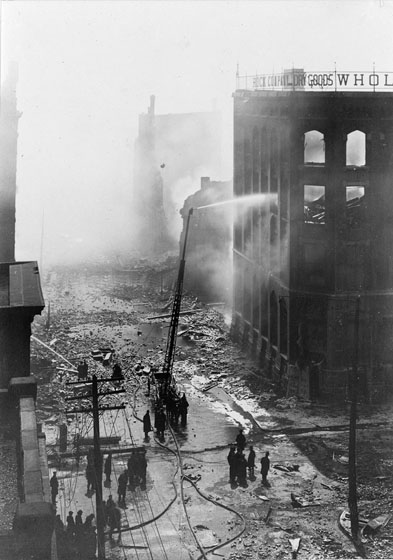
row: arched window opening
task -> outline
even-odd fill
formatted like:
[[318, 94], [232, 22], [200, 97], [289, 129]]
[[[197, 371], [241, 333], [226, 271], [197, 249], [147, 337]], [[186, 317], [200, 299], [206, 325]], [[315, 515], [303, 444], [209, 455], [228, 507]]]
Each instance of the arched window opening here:
[[324, 135], [320, 132], [316, 130], [305, 132], [304, 137], [304, 164], [325, 164], [325, 146]]
[[346, 166], [362, 166], [366, 165], [366, 133], [356, 130], [347, 135], [346, 152]]
[[278, 307], [276, 295], [274, 291], [270, 294], [270, 342], [273, 346], [277, 346], [277, 338], [278, 316]]

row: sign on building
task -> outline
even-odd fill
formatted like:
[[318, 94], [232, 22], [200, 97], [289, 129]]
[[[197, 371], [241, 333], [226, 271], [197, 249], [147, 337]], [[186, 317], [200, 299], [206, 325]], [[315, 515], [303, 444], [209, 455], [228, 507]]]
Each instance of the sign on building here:
[[312, 90], [321, 91], [393, 91], [393, 72], [359, 71], [342, 72], [337, 70], [331, 71], [315, 71], [307, 72], [302, 69], [293, 69], [289, 70], [285, 70], [281, 73], [256, 75], [252, 76], [237, 76], [237, 89], [256, 90], [283, 90], [308, 91]]

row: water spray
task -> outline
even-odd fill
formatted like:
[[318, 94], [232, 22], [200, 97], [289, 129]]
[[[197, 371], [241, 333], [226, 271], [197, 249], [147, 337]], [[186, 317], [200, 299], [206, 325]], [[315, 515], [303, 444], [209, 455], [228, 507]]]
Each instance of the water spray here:
[[31, 339], [37, 342], [50, 351], [54, 354], [61, 358], [61, 359], [69, 364], [73, 369], [73, 371], [77, 372], [74, 365], [66, 358], [52, 348], [48, 345], [36, 337], [32, 335], [31, 334]]
[[259, 203], [264, 204], [269, 202], [276, 201], [277, 197], [277, 193], [257, 193], [255, 194], [242, 196], [227, 200], [213, 203], [207, 205], [203, 205], [196, 208], [196, 210], [225, 205], [234, 204], [246, 204], [251, 205]]

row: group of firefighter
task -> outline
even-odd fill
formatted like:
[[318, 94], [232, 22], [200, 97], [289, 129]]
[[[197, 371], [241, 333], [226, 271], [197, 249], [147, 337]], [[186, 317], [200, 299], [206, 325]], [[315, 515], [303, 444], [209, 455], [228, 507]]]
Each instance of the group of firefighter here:
[[[238, 485], [243, 487], [247, 487], [247, 469], [248, 471], [250, 480], [255, 480], [254, 471], [255, 467], [256, 455], [253, 446], [249, 446], [249, 453], [247, 459], [244, 452], [246, 445], [246, 439], [241, 428], [236, 438], [236, 445], [231, 445], [227, 458], [229, 466], [229, 476], [231, 485]], [[268, 487], [267, 477], [270, 466], [269, 451], [265, 451], [265, 456], [261, 458], [260, 462], [261, 466], [262, 484]]]
[[58, 513], [55, 518], [55, 529], [57, 544], [57, 548], [60, 560], [88, 560], [96, 558], [96, 552], [97, 538], [95, 526], [93, 524], [94, 514], [87, 515], [84, 521], [82, 517], [83, 511], [80, 509], [75, 517], [71, 510], [68, 514], [65, 526]]
[[157, 428], [157, 415], [164, 413], [164, 408], [166, 409], [168, 421], [174, 426], [178, 425], [179, 419], [183, 427], [187, 424], [187, 417], [189, 404], [186, 397], [185, 393], [180, 397], [176, 390], [171, 386], [166, 393], [162, 393], [160, 398], [156, 406], [156, 411], [155, 426], [159, 435], [164, 431]]

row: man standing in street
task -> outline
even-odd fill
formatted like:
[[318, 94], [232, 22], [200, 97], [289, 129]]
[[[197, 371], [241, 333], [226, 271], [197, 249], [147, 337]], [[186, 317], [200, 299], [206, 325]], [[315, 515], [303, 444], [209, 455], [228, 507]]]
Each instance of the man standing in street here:
[[270, 468], [269, 451], [265, 451], [265, 455], [261, 460], [261, 466], [262, 482], [266, 487], [267, 483], [267, 475]]
[[230, 482], [231, 484], [235, 484], [236, 480], [236, 472], [235, 465], [236, 461], [235, 454], [235, 447], [231, 445], [227, 458], [229, 466], [229, 474]]
[[243, 433], [243, 429], [240, 429], [238, 434], [236, 438], [236, 442], [237, 446], [239, 452], [243, 452], [244, 449], [246, 445], [246, 439]]
[[248, 448], [250, 449], [249, 454], [247, 460], [247, 466], [249, 470], [249, 473], [250, 479], [253, 479], [254, 477], [255, 459], [256, 455], [252, 445]]
[[128, 475], [127, 470], [123, 470], [125, 471], [119, 476], [118, 481], [118, 500], [119, 506], [121, 506], [125, 507], [125, 503], [126, 491], [127, 487]]
[[53, 472], [53, 475], [51, 479], [50, 480], [51, 493], [52, 503], [54, 506], [56, 503], [56, 497], [58, 493], [58, 485], [59, 487], [58, 480], [56, 474], [56, 472]]
[[187, 424], [187, 416], [189, 404], [186, 397], [185, 393], [183, 391], [183, 394], [179, 402], [179, 408], [181, 419], [181, 425], [184, 426]]
[[149, 410], [148, 410], [143, 417], [143, 429], [145, 436], [145, 440], [148, 440], [148, 435], [149, 433], [152, 429], [150, 415]]

